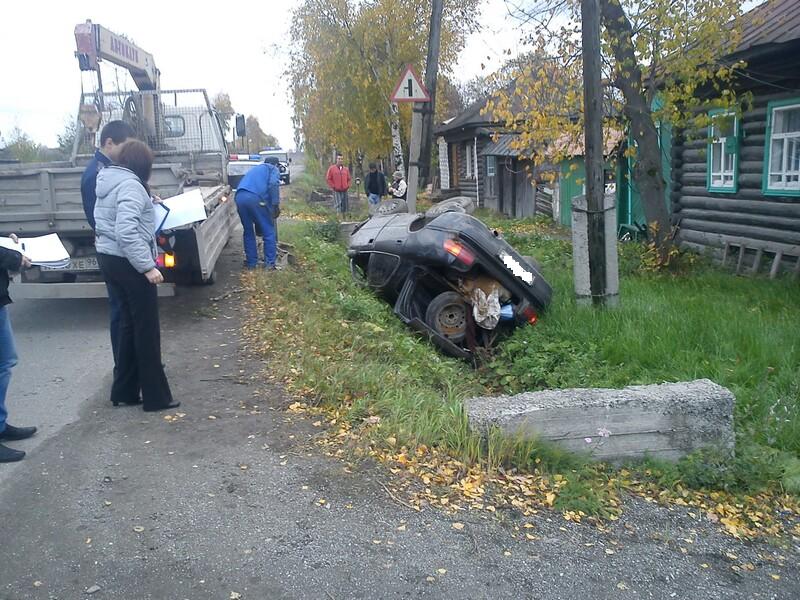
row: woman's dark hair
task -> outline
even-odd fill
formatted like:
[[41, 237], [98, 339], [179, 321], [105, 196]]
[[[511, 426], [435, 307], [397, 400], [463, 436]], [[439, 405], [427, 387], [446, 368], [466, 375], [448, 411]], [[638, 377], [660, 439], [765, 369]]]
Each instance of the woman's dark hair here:
[[127, 168], [137, 175], [148, 193], [150, 193], [148, 182], [151, 174], [154, 155], [150, 148], [143, 142], [139, 140], [133, 139], [125, 142], [121, 147], [119, 151], [116, 163], [120, 166]]

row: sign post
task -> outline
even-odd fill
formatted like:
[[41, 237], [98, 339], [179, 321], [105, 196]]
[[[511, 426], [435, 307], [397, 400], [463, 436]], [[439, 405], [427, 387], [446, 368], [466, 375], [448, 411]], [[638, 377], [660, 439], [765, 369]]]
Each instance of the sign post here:
[[411, 65], [408, 65], [405, 70], [391, 97], [392, 102], [413, 102], [411, 136], [409, 151], [409, 168], [407, 186], [407, 203], [409, 213], [416, 213], [416, 201], [419, 178], [419, 164], [422, 141], [422, 117], [431, 99], [430, 95]]

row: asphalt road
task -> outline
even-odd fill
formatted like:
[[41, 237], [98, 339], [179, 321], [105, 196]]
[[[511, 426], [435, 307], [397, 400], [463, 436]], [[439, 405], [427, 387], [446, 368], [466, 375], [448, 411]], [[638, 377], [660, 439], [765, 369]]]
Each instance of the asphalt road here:
[[[0, 464], [0, 600], [120, 599], [131, 600], [330, 598], [524, 598], [577, 600], [615, 598], [693, 599], [795, 599], [800, 597], [800, 549], [788, 538], [773, 544], [737, 542], [688, 509], [666, 509], [630, 498], [623, 517], [605, 530], [565, 521], [559, 514], [544, 511], [527, 522], [515, 513], [465, 512], [454, 518], [436, 510], [412, 511], [387, 494], [382, 484], [391, 476], [368, 462], [353, 470], [318, 453], [311, 442], [320, 429], [282, 409], [290, 402], [281, 388], [266, 380], [270, 365], [251, 353], [239, 335], [244, 307], [240, 285], [241, 251], [236, 239], [222, 257], [215, 286], [195, 288], [161, 302], [164, 356], [174, 396], [184, 405], [168, 414], [147, 414], [134, 407], [113, 408], [108, 401], [110, 364], [104, 303], [19, 303], [13, 313], [21, 355], [12, 390], [12, 414], [19, 423], [43, 425], [43, 433], [24, 445], [31, 455], [16, 467]], [[745, 563], [753, 569], [731, 569]]]
[[[41, 429], [34, 438], [15, 444], [15, 447], [30, 452], [50, 437], [57, 434], [62, 427], [77, 420], [81, 406], [102, 388], [110, 386], [110, 371], [113, 365], [108, 328], [108, 307], [106, 299], [71, 299], [67, 300], [21, 300], [11, 305], [10, 312], [20, 361], [13, 371], [8, 396], [9, 422], [16, 425], [36, 425]], [[1, 466], [0, 471], [0, 486], [22, 463]]]

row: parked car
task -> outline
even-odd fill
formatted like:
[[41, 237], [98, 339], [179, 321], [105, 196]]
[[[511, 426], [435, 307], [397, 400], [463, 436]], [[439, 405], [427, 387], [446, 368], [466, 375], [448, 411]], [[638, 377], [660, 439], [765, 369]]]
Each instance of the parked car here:
[[445, 212], [437, 215], [407, 214], [377, 215], [359, 225], [351, 234], [348, 251], [352, 273], [355, 278], [394, 306], [394, 312], [410, 327], [425, 334], [446, 353], [463, 359], [474, 359], [481, 350], [490, 348], [501, 334], [518, 325], [534, 324], [551, 301], [552, 289], [536, 267], [513, 248], [495, 231], [490, 230], [481, 221], [463, 212]]

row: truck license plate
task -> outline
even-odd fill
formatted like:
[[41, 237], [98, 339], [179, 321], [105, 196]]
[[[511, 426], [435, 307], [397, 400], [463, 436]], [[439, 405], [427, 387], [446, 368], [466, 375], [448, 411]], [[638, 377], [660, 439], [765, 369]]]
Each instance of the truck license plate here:
[[81, 257], [71, 258], [69, 267], [66, 269], [54, 269], [46, 267], [40, 267], [44, 271], [52, 271], [56, 270], [65, 271], [95, 271], [100, 270], [96, 256], [87, 256], [85, 257]]

